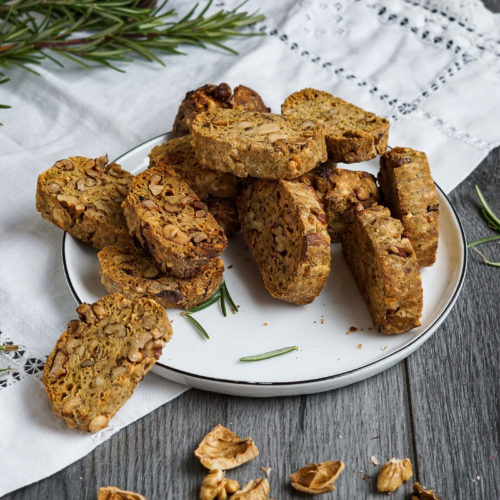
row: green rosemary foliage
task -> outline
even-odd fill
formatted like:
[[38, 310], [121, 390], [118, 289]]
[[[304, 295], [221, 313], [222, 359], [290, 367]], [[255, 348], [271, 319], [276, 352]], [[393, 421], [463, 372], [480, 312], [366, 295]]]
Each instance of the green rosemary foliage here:
[[176, 10], [166, 8], [167, 0], [155, 8], [154, 3], [135, 0], [0, 0], [0, 70], [0, 85], [9, 81], [7, 71], [16, 66], [37, 74], [35, 67], [48, 58], [61, 67], [64, 57], [89, 69], [96, 64], [123, 71], [116, 63], [130, 62], [133, 55], [149, 60], [164, 64], [157, 54], [162, 53], [174, 55], [182, 54], [178, 49], [179, 45], [186, 44], [202, 47], [214, 46], [234, 54], [237, 52], [223, 43], [233, 37], [254, 36], [262, 34], [240, 30], [266, 18], [257, 12], [251, 13], [241, 10], [244, 3], [229, 11], [221, 10], [207, 16], [212, 0], [200, 11], [197, 4], [183, 17], [178, 20]]

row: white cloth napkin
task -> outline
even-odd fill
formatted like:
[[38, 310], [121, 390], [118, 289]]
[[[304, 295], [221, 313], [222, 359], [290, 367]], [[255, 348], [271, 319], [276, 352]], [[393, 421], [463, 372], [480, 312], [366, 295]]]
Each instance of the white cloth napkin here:
[[[390, 0], [377, 2], [366, 0], [251, 2], [247, 9], [260, 8], [268, 17], [254, 29], [269, 35], [229, 42], [241, 55], [237, 57], [215, 50], [184, 47], [186, 57], [163, 57], [166, 67], [141, 61], [125, 66], [125, 75], [98, 67], [90, 71], [70, 65], [63, 70], [50, 63], [40, 68], [40, 78], [20, 70], [11, 71], [12, 82], [4, 86], [1, 101], [14, 107], [0, 114], [1, 189], [0, 204], [0, 343], [11, 342], [25, 346], [21, 352], [0, 355], [0, 368], [10, 365], [14, 370], [0, 375], [0, 405], [2, 473], [0, 496], [50, 475], [80, 458], [117, 431], [183, 392], [185, 388], [150, 374], [103, 432], [92, 435], [68, 429], [60, 419], [52, 414], [40, 380], [40, 368], [66, 324], [75, 314], [75, 304], [64, 279], [61, 261], [61, 232], [42, 219], [34, 209], [36, 176], [59, 159], [72, 155], [97, 156], [107, 152], [111, 159], [150, 138], [170, 129], [178, 106], [187, 91], [208, 82], [226, 81], [233, 86], [242, 83], [258, 90], [274, 112], [280, 112], [280, 104], [289, 93], [308, 86], [324, 89], [391, 120], [389, 145], [407, 145], [427, 152], [435, 179], [447, 193], [466, 177], [500, 140], [498, 117], [500, 113], [499, 16], [489, 13], [479, 1]], [[188, 8], [181, 0], [168, 3], [182, 14]], [[217, 2], [213, 8], [233, 8], [238, 1]]]

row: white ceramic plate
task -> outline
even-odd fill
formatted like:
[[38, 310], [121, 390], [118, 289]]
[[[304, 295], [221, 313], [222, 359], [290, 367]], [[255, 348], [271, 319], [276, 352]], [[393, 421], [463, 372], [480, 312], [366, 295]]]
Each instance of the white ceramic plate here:
[[[343, 259], [340, 244], [332, 244], [332, 272], [323, 291], [313, 303], [305, 306], [297, 306], [274, 299], [269, 295], [240, 233], [231, 239], [227, 250], [222, 256], [226, 266], [225, 279], [230, 292], [240, 307], [239, 312], [224, 318], [217, 304], [194, 314], [210, 335], [210, 340], [205, 340], [177, 310], [168, 311], [175, 333], [153, 371], [170, 380], [201, 389], [236, 395], [261, 397], [315, 393], [340, 387], [362, 380], [385, 370], [409, 355], [430, 337], [449, 313], [459, 293], [466, 272], [466, 245], [463, 231], [456, 213], [444, 193], [438, 188], [441, 213], [439, 249], [435, 266], [422, 269], [424, 296], [422, 325], [404, 334], [391, 336], [380, 334], [373, 328], [368, 310]], [[93, 302], [107, 293], [100, 282], [96, 250], [65, 233], [62, 251], [64, 268], [71, 291], [78, 302]], [[163, 135], [138, 146], [116, 160], [133, 174], [147, 168], [149, 151], [168, 137]], [[299, 346], [299, 350], [286, 355], [259, 362], [243, 363], [238, 358], [293, 345]], [[378, 168], [377, 161], [363, 163], [362, 168], [375, 174]], [[358, 331], [347, 334], [351, 326], [357, 327]]]

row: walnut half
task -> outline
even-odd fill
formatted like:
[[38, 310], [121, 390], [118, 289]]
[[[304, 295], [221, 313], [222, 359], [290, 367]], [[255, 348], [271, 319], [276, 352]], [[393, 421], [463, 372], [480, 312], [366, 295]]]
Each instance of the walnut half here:
[[411, 495], [411, 500], [441, 500], [440, 498], [435, 495], [434, 490], [431, 489], [427, 490], [421, 486], [417, 481], [413, 485], [413, 491], [416, 493]]
[[226, 500], [227, 496], [227, 493], [235, 493], [239, 488], [239, 484], [236, 480], [225, 479], [225, 472], [219, 469], [215, 469], [210, 471], [208, 475], [203, 480], [201, 487], [199, 496], [200, 500]]
[[401, 486], [404, 482], [409, 480], [413, 476], [413, 471], [411, 461], [407, 458], [402, 460], [394, 458], [393, 457], [380, 468], [377, 479], [377, 492], [393, 492]]
[[230, 500], [267, 500], [270, 490], [270, 486], [266, 478], [259, 478], [251, 481], [245, 484], [243, 488], [232, 495]]
[[194, 453], [204, 467], [210, 470], [217, 469], [226, 470], [234, 468], [255, 458], [259, 453], [257, 448], [251, 438], [242, 439], [230, 430], [219, 424], [209, 433], [205, 436]]
[[343, 461], [327, 461], [319, 463], [312, 463], [302, 468], [290, 475], [291, 486], [301, 492], [312, 494], [317, 494], [335, 490], [334, 484], [338, 477], [345, 467]]

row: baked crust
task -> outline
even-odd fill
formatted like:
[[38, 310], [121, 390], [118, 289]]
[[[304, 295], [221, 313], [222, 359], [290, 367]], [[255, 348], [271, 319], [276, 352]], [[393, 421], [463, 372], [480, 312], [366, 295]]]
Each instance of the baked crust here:
[[345, 228], [345, 219], [344, 215], [349, 208], [360, 203], [366, 208], [380, 201], [380, 194], [375, 182], [375, 178], [367, 172], [349, 170], [337, 168], [335, 163], [329, 161], [305, 174], [301, 180], [312, 185], [320, 196], [327, 220], [328, 230], [332, 243], [340, 241], [341, 235]]
[[160, 271], [145, 252], [131, 244], [128, 248], [113, 246], [104, 247], [98, 254], [101, 282], [109, 293], [121, 293], [131, 300], [146, 297], [155, 300], [165, 308], [179, 308], [188, 309], [200, 304], [210, 297], [217, 289], [222, 279], [224, 269], [224, 265], [221, 259], [214, 259], [195, 277], [188, 279], [178, 278]]
[[70, 321], [66, 330], [57, 342], [45, 364], [43, 378], [45, 388], [55, 413], [65, 420], [69, 427], [77, 427], [85, 431], [95, 432], [107, 426], [110, 419], [130, 397], [138, 384], [160, 356], [164, 345], [172, 336], [172, 329], [165, 311], [159, 304], [149, 299], [131, 301], [119, 293], [103, 297], [93, 304], [82, 303], [77, 309], [79, 320]]
[[108, 164], [108, 156], [102, 156], [96, 159], [81, 157], [73, 157], [57, 161], [54, 166], [39, 175], [37, 184], [36, 201], [36, 208], [44, 218], [82, 241], [90, 243], [97, 249], [114, 244], [123, 245], [130, 239], [121, 208], [121, 204], [128, 191], [133, 176], [115, 163]]
[[202, 113], [193, 118], [191, 135], [196, 157], [201, 164], [214, 170], [230, 172], [239, 177], [254, 177], [274, 179], [283, 178], [288, 179], [298, 177], [327, 159], [323, 129], [319, 124], [310, 120], [287, 119], [278, 114], [238, 111], [227, 109], [219, 109], [209, 113]]
[[194, 150], [189, 136], [184, 136], [173, 139], [154, 148], [149, 154], [150, 162], [149, 167], [162, 166], [169, 166], [186, 181], [201, 200], [205, 200], [210, 197], [225, 198], [238, 196], [238, 178], [230, 173], [225, 173], [202, 167], [196, 159]]
[[406, 236], [410, 239], [420, 265], [426, 267], [435, 263], [439, 236], [439, 201], [436, 189], [425, 153], [408, 148], [397, 147], [383, 154], [380, 160], [380, 170], [378, 176], [378, 180], [386, 202], [393, 216], [400, 219], [403, 225]]
[[207, 84], [195, 90], [188, 92], [185, 97], [180, 106], [173, 125], [173, 131], [174, 137], [189, 135], [192, 121], [197, 114], [206, 111], [211, 111], [218, 108], [229, 108], [243, 110], [262, 112], [269, 112], [270, 108], [266, 107], [258, 93], [251, 89], [242, 85], [235, 88], [232, 95], [230, 86], [226, 83], [222, 83], [218, 85]]
[[420, 325], [423, 301], [423, 296], [420, 273], [417, 259], [409, 239], [403, 236], [403, 227], [400, 221], [391, 217], [389, 209], [378, 204], [365, 209], [361, 205], [349, 211], [345, 230], [342, 236], [342, 245], [344, 257], [348, 264], [372, 316], [375, 325], [383, 334], [394, 334], [401, 333]]
[[154, 167], [138, 174], [133, 180], [128, 194], [122, 206], [130, 233], [146, 250], [163, 273], [169, 272], [180, 278], [189, 278], [197, 275], [213, 259], [219, 256], [227, 246], [227, 239], [223, 230], [210, 213], [205, 203], [200, 201], [196, 194], [181, 177], [168, 167]]
[[343, 100], [327, 92], [306, 88], [287, 97], [281, 107], [283, 115], [296, 118], [316, 120], [324, 126], [326, 143], [329, 157], [332, 161], [345, 163], [362, 162], [373, 158], [387, 149], [389, 126], [389, 121]]
[[330, 271], [330, 239], [327, 232], [325, 214], [317, 199], [313, 188], [299, 181], [274, 180], [257, 180], [246, 188], [239, 200], [239, 212], [243, 234], [252, 251], [263, 278], [265, 286], [273, 297], [297, 304], [306, 304], [311, 302], [319, 295], [325, 284]]

